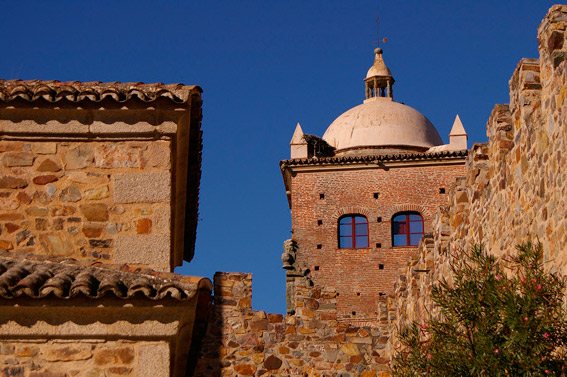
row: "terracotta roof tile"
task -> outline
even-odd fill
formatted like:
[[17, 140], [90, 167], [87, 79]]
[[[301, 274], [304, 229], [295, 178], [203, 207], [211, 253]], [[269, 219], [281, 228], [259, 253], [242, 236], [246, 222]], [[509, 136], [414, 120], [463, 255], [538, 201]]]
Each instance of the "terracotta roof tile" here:
[[118, 102], [125, 102], [131, 99], [136, 98], [145, 102], [151, 102], [159, 98], [167, 98], [176, 103], [184, 103], [188, 101], [192, 94], [203, 92], [199, 86], [188, 86], [181, 84], [168, 84], [158, 83], [146, 84], [138, 82], [127, 83], [115, 82], [104, 83], [100, 82], [80, 82], [76, 81], [62, 82], [55, 80], [50, 81], [32, 80], [0, 80], [0, 102], [10, 102], [19, 98], [31, 102], [41, 99], [54, 103], [64, 99], [73, 102], [87, 100], [98, 102], [108, 98]]
[[96, 263], [95, 264], [69, 259], [49, 257], [27, 254], [17, 254], [4, 251], [0, 251], [0, 298], [9, 299], [20, 297], [35, 298], [53, 297], [67, 299], [78, 297], [94, 298], [109, 297], [115, 297], [125, 299], [136, 297], [158, 300], [170, 297], [177, 300], [187, 300], [193, 297], [199, 289], [211, 290], [211, 284], [208, 279], [154, 271], [149, 269], [136, 268], [126, 265], [119, 266]]
[[289, 166], [314, 165], [348, 164], [361, 164], [396, 161], [419, 161], [441, 159], [458, 159], [466, 157], [468, 154], [468, 150], [462, 150], [458, 151], [445, 151], [430, 153], [420, 153], [373, 155], [351, 156], [327, 157], [318, 157], [299, 159], [292, 159], [280, 161], [280, 167], [283, 169]]

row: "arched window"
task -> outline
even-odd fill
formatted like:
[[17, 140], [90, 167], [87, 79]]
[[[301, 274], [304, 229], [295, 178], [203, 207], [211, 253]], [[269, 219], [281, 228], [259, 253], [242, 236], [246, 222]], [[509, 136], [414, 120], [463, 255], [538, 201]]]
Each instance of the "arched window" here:
[[422, 216], [416, 212], [403, 212], [401, 213], [395, 214], [392, 220], [392, 238], [393, 246], [417, 246], [424, 232]]
[[365, 216], [359, 215], [345, 215], [339, 219], [339, 248], [367, 248], [369, 244], [368, 237], [368, 222]]

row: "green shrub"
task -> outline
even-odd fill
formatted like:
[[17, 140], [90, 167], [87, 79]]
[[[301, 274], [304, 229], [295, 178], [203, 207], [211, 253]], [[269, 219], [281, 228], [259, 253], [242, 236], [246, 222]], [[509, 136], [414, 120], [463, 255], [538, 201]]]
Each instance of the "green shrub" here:
[[402, 347], [394, 358], [394, 376], [565, 376], [567, 369], [566, 347], [567, 337], [564, 301], [565, 279], [561, 276], [543, 271], [543, 252], [540, 244], [528, 243], [517, 247], [517, 254], [502, 261], [487, 253], [480, 247], [473, 248], [469, 254], [465, 253], [452, 265], [453, 279], [451, 283], [444, 279], [432, 289], [432, 300], [440, 312], [439, 316], [424, 323], [415, 323], [399, 332]]

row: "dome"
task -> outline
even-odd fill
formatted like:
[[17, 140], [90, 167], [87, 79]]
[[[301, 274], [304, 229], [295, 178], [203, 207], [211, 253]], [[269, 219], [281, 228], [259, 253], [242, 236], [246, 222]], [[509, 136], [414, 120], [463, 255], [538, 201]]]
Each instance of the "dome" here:
[[357, 149], [382, 147], [418, 147], [415, 149], [427, 148], [443, 144], [442, 140], [434, 126], [426, 117], [416, 110], [403, 104], [395, 102], [389, 97], [373, 97], [364, 101], [364, 103], [349, 110], [338, 117], [328, 128], [322, 138], [338, 151], [351, 148]]

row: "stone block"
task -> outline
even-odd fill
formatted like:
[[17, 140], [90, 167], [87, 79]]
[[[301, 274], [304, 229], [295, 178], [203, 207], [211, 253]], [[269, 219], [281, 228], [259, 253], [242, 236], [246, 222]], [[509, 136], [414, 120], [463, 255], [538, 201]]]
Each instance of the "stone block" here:
[[57, 144], [54, 142], [34, 142], [32, 143], [31, 144], [31, 149], [34, 153], [41, 154], [55, 154], [57, 151]]
[[165, 205], [159, 207], [154, 210], [154, 217], [153, 215], [154, 221], [152, 227], [153, 231], [157, 234], [169, 234], [171, 231], [171, 209], [169, 205]]
[[150, 233], [152, 228], [152, 220], [148, 218], [145, 218], [137, 220], [136, 225], [136, 230], [138, 234], [143, 234]]
[[95, 350], [94, 358], [94, 362], [99, 365], [106, 365], [110, 364], [114, 365], [119, 364], [130, 364], [134, 361], [135, 357], [135, 353], [132, 347], [115, 347], [113, 348], [106, 348]]
[[130, 124], [122, 122], [115, 122], [109, 123], [99, 122], [95, 122], [89, 126], [91, 134], [108, 135], [116, 135], [149, 134], [155, 132], [155, 128], [151, 124], [145, 123], [140, 123]]
[[82, 231], [85, 236], [89, 238], [95, 238], [100, 236], [101, 235], [104, 228], [104, 225], [99, 223], [87, 223], [83, 225]]
[[237, 375], [246, 376], [253, 376], [256, 370], [256, 366], [249, 364], [238, 364], [234, 366], [235, 371], [239, 374]]
[[90, 359], [93, 355], [92, 346], [88, 345], [72, 345], [68, 346], [47, 348], [43, 353], [43, 359], [50, 361], [64, 361], [85, 360]]
[[68, 256], [73, 254], [74, 250], [72, 242], [67, 238], [61, 235], [57, 234], [41, 234], [40, 237], [40, 241], [43, 246], [47, 249], [50, 255], [61, 256]]
[[108, 206], [103, 203], [94, 203], [92, 204], [88, 204], [80, 205], [80, 209], [82, 213], [88, 221], [107, 221], [109, 217], [108, 212]]
[[144, 264], [151, 265], [154, 269], [169, 270], [170, 262], [170, 235], [149, 235], [141, 234], [139, 235], [118, 235], [116, 239], [114, 254], [114, 263]]
[[4, 177], [0, 177], [0, 189], [17, 189], [24, 188], [28, 186], [28, 181], [22, 178], [15, 177], [11, 176], [2, 176]]
[[90, 165], [93, 161], [94, 157], [94, 150], [90, 145], [86, 144], [82, 144], [68, 151], [64, 156], [65, 166], [67, 170], [81, 169], [85, 168]]
[[40, 164], [36, 170], [40, 172], [57, 172], [61, 170], [61, 167], [57, 163], [50, 159], [47, 159], [40, 163]]
[[151, 344], [140, 346], [138, 349], [138, 377], [170, 377], [170, 352], [169, 345], [163, 341], [159, 343]]
[[54, 182], [58, 180], [57, 176], [53, 175], [41, 175], [33, 178], [33, 183], [37, 185], [45, 185], [49, 183]]
[[130, 173], [116, 174], [113, 176], [114, 182], [114, 201], [117, 203], [142, 203], [165, 202], [170, 200], [171, 196], [171, 176], [169, 172], [163, 172], [161, 173]]
[[4, 155], [2, 161], [5, 166], [9, 167], [32, 166], [35, 158], [32, 153], [22, 152], [12, 152]]
[[36, 357], [39, 352], [39, 347], [35, 346], [21, 346], [16, 348], [15, 353], [14, 353], [16, 357]]
[[264, 362], [264, 367], [269, 370], [276, 370], [280, 368], [282, 364], [282, 360], [277, 357], [273, 355], [269, 355]]
[[98, 187], [85, 190], [85, 199], [90, 200], [98, 200], [103, 199], [109, 197], [109, 190], [108, 186], [100, 186], [102, 187]]
[[95, 166], [98, 168], [108, 169], [121, 168], [140, 168], [140, 153], [139, 151], [124, 145], [104, 144], [100, 144], [95, 147], [94, 156]]
[[32, 206], [33, 207], [28, 207], [25, 211], [28, 216], [35, 217], [43, 217], [48, 215], [48, 210], [46, 207], [42, 207]]

